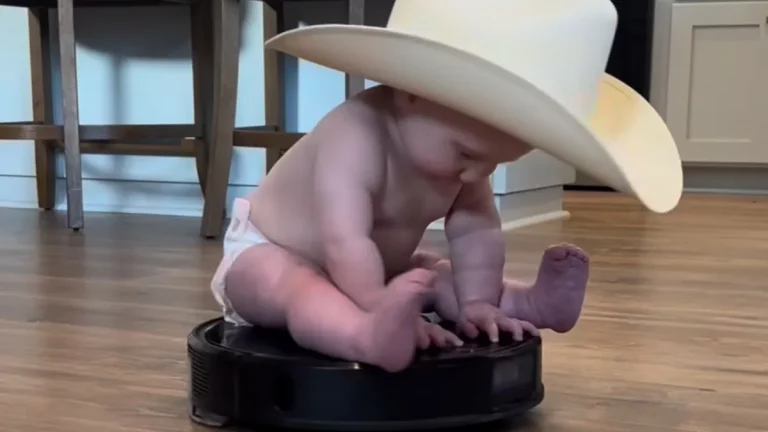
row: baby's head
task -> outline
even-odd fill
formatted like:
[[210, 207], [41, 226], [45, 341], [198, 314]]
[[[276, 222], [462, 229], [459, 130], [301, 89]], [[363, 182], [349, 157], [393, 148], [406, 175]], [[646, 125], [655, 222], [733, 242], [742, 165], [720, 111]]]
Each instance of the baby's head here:
[[420, 170], [433, 177], [459, 180], [465, 183], [473, 182], [490, 175], [499, 164], [516, 160], [532, 150], [528, 145], [491, 126], [446, 107], [402, 91], [394, 90], [393, 95], [396, 122], [404, 152]]

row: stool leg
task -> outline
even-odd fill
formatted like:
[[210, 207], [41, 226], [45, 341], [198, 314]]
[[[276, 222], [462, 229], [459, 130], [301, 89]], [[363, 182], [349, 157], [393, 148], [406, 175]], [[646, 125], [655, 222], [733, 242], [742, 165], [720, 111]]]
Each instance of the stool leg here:
[[202, 125], [202, 138], [197, 140], [195, 151], [196, 167], [202, 193], [204, 197], [211, 149], [211, 106], [213, 99], [213, 34], [212, 29], [211, 6], [209, 1], [196, 2], [190, 6], [191, 39], [194, 97], [194, 107], [195, 125]]
[[61, 68], [63, 116], [64, 124], [64, 143], [67, 196], [68, 225], [71, 229], [78, 230], [84, 226], [81, 163], [79, 129], [79, 116], [77, 86], [76, 55], [74, 24], [73, 0], [58, 0], [59, 43]]
[[[48, 9], [29, 9], [28, 16], [31, 78], [33, 105], [33, 122], [40, 124], [53, 124], [50, 76], [48, 14]], [[56, 153], [55, 142], [47, 140], [36, 140], [34, 146], [38, 205], [41, 209], [50, 210], [55, 207], [56, 173]]]
[[[278, 132], [285, 132], [283, 109], [283, 101], [285, 97], [284, 86], [284, 56], [278, 51], [264, 49], [264, 77], [265, 99], [265, 125], [276, 128]], [[276, 4], [274, 9], [265, 2], [262, 2], [263, 8], [263, 40], [267, 41], [281, 32], [284, 26], [283, 1]], [[266, 160], [266, 172], [270, 171], [277, 162], [283, 153], [280, 149], [268, 148], [265, 150]]]
[[226, 198], [233, 151], [233, 141], [236, 107], [240, 44], [241, 6], [240, 0], [215, 0], [213, 13], [214, 21], [214, 90], [211, 151], [205, 190], [206, 195], [201, 226], [201, 236], [211, 238], [220, 235], [223, 221], [222, 216]]
[[[346, 0], [347, 12], [347, 24], [356, 25], [364, 25], [365, 15], [365, 0]], [[364, 90], [365, 88], [365, 79], [361, 76], [345, 74], [345, 95], [347, 99]]]

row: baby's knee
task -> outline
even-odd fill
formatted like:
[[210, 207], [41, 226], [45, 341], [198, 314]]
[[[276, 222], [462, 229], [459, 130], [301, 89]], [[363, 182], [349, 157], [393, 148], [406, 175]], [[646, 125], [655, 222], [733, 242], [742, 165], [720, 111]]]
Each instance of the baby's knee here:
[[235, 287], [259, 285], [260, 286], [276, 281], [284, 270], [286, 264], [284, 255], [279, 247], [269, 244], [263, 244], [250, 247], [239, 254], [232, 264], [226, 278], [226, 285]]
[[274, 252], [270, 251], [269, 245], [257, 245], [244, 250], [232, 263], [224, 279], [224, 292], [235, 312], [243, 319], [252, 324], [271, 324], [275, 322], [281, 322], [280, 313], [275, 310], [278, 302], [277, 283], [282, 265]]
[[259, 278], [261, 273], [260, 268], [262, 265], [261, 261], [257, 258], [257, 248], [254, 246], [245, 250], [237, 256], [231, 264], [224, 280], [226, 289], [228, 293], [233, 293], [245, 286], [251, 285], [253, 279]]

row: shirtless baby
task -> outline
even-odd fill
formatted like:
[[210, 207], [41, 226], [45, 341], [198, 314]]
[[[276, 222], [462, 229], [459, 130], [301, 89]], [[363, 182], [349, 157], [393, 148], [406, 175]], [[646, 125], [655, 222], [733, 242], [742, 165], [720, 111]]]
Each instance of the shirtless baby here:
[[[541, 328], [565, 333], [575, 325], [580, 314], [588, 276], [588, 258], [575, 246], [557, 245], [546, 250], [534, 285], [502, 280], [506, 249], [489, 179], [498, 164], [515, 160], [531, 150], [527, 145], [452, 110], [384, 85], [359, 93], [330, 112], [278, 162], [249, 198], [235, 200], [232, 220], [224, 240], [224, 257], [211, 286], [224, 310], [226, 320], [235, 324], [286, 328], [299, 345], [333, 357], [375, 365], [392, 372], [408, 367], [417, 349], [435, 345], [442, 347], [461, 344], [460, 337], [422, 319], [420, 313], [431, 306], [441, 318], [457, 322], [462, 332], [471, 339], [484, 332], [495, 342], [500, 331], [509, 331], [519, 340], [526, 331], [536, 335]], [[443, 217], [450, 248], [449, 260], [416, 250], [429, 224]]]

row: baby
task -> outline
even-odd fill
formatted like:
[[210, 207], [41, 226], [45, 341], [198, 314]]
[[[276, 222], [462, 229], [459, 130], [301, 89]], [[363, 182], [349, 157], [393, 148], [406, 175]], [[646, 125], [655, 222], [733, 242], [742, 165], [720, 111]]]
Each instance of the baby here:
[[[422, 98], [385, 86], [365, 90], [332, 110], [279, 161], [248, 199], [237, 199], [224, 242], [224, 256], [211, 285], [229, 323], [286, 328], [299, 345], [329, 356], [370, 364], [395, 373], [409, 366], [417, 348], [459, 346], [462, 342], [459, 336], [421, 318], [421, 311], [432, 308], [441, 318], [458, 323], [458, 328], [471, 339], [483, 332], [496, 342], [500, 331], [510, 331], [518, 341], [525, 331], [536, 335], [541, 328], [565, 333], [575, 325], [581, 311], [588, 277], [588, 258], [579, 248], [567, 245], [552, 246], [545, 253], [534, 285], [504, 280], [505, 246], [489, 178], [499, 163], [514, 161], [532, 148], [491, 127]], [[444, 217], [451, 260], [416, 250], [429, 224]]]

